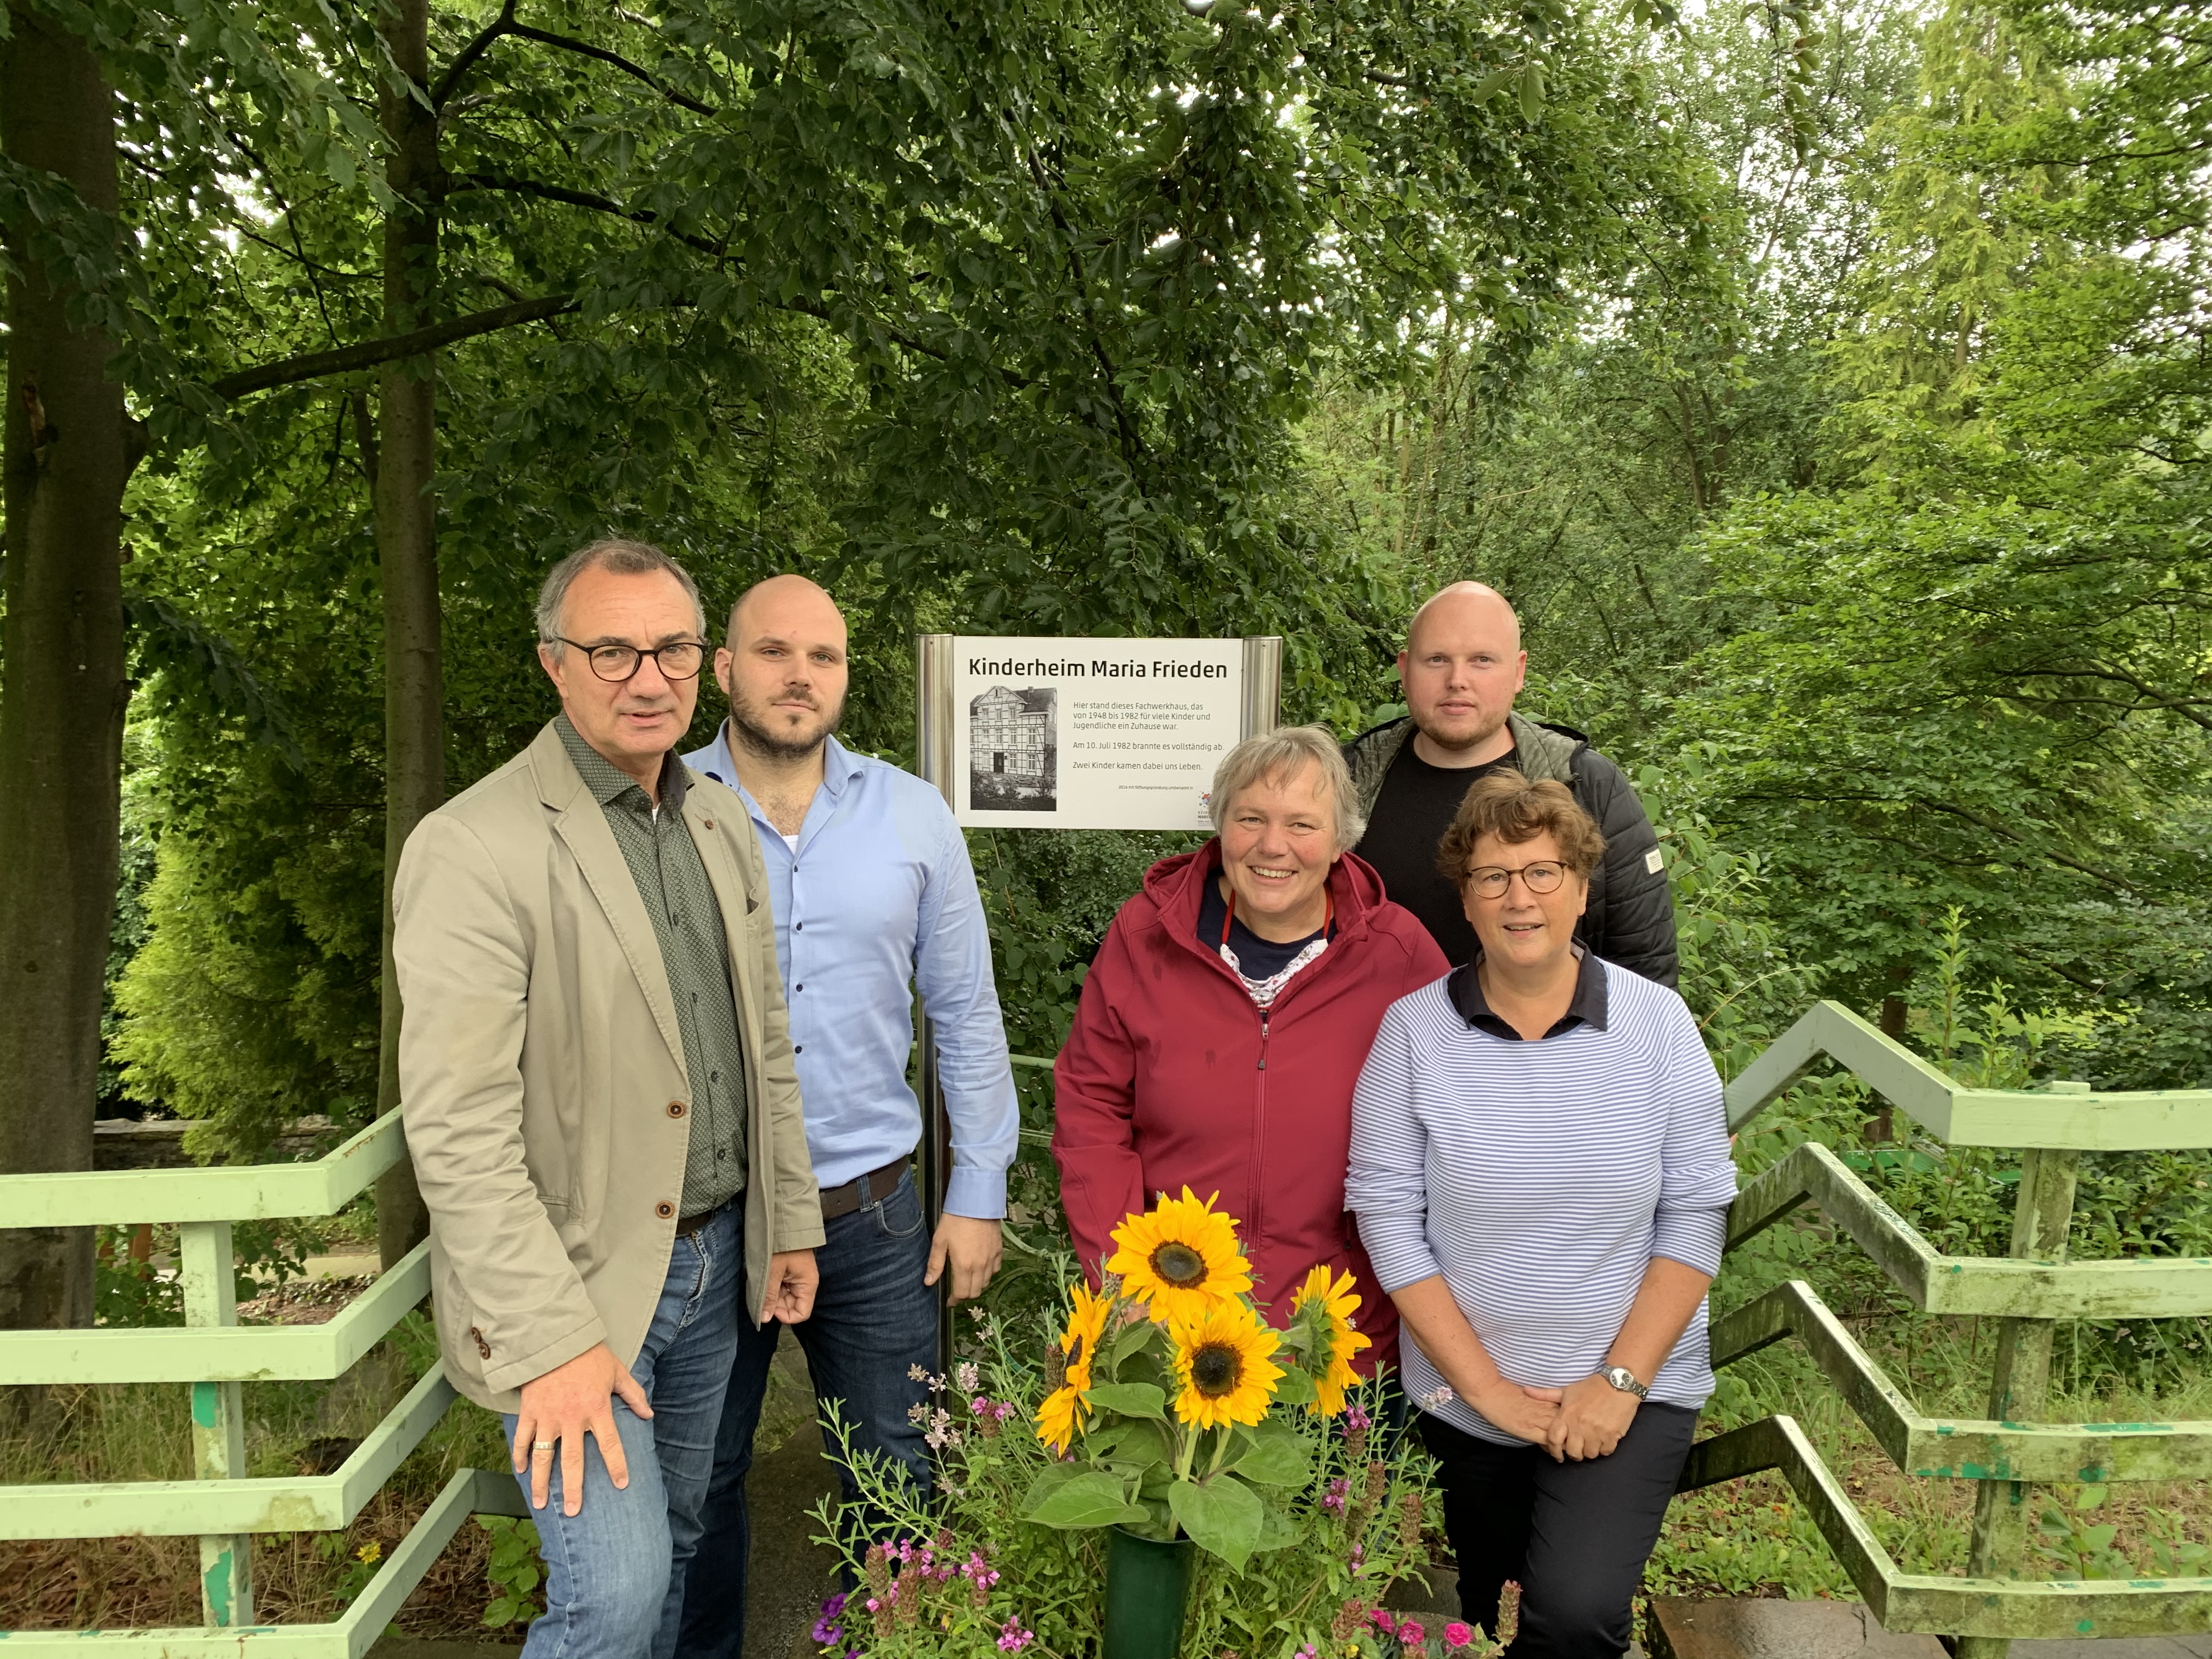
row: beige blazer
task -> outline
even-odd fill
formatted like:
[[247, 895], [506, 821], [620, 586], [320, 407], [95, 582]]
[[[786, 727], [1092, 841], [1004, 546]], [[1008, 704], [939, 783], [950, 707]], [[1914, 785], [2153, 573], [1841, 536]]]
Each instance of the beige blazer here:
[[[639, 1353], [671, 1260], [688, 1143], [690, 1094], [678, 1025], [653, 927], [611, 830], [550, 723], [525, 752], [422, 821], [406, 842], [394, 885], [394, 951], [404, 1007], [399, 1058], [406, 1138], [429, 1219], [435, 1317], [447, 1374], [462, 1395], [496, 1411], [517, 1410], [520, 1386], [605, 1340], [626, 1365]], [[749, 1143], [744, 1224], [749, 1316], [758, 1322], [771, 1254], [818, 1246], [823, 1238], [778, 970], [764, 866], [748, 813], [734, 792], [692, 772], [683, 811], [723, 912], [745, 1045]]]

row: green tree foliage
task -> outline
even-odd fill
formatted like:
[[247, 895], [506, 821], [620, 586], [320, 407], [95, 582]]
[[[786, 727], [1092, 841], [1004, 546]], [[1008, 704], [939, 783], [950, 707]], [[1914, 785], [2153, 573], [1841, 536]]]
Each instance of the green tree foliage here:
[[[394, 206], [377, 100], [413, 96], [440, 113], [433, 293], [446, 781], [462, 787], [518, 749], [552, 706], [529, 658], [528, 598], [539, 572], [586, 536], [616, 530], [665, 544], [697, 571], [717, 611], [757, 576], [796, 567], [829, 581], [852, 612], [859, 672], [849, 735], [895, 753], [908, 740], [908, 635], [929, 619], [972, 630], [1285, 634], [1291, 710], [1347, 720], [1376, 698], [1401, 594], [1316, 517], [1295, 434], [1325, 362], [1357, 360], [1374, 384], [1414, 362], [1407, 321], [1449, 307], [1467, 360], [1500, 384], [1541, 342], [1585, 273], [1625, 264], [1638, 218], [1684, 221], [1682, 153], [1647, 123], [1640, 23], [1532, 2], [1252, 15], [1225, 7], [1035, 0], [976, 8], [755, 0], [623, 10], [551, 1], [433, 6], [428, 79], [403, 87], [364, 13], [150, 7], [97, 35], [125, 93], [126, 227], [96, 260], [157, 446], [129, 502], [160, 870], [147, 899], [153, 934], [120, 988], [132, 1088], [210, 1121], [211, 1143], [248, 1151], [307, 1103], [364, 1110], [376, 1004], [376, 814], [387, 785], [370, 484], [380, 461], [369, 383], [390, 323], [380, 227]], [[1048, 1045], [1081, 965], [1137, 861], [1068, 848], [994, 853], [1014, 1000]]]

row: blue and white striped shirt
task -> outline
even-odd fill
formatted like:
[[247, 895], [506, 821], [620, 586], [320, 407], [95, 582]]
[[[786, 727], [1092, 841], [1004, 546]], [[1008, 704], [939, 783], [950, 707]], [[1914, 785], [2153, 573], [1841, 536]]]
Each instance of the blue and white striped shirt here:
[[[1595, 1374], [1620, 1328], [1653, 1257], [1664, 1256], [1711, 1275], [1717, 1271], [1736, 1180], [1726, 1133], [1720, 1081], [1688, 1011], [1676, 993], [1612, 964], [1601, 964], [1606, 979], [1600, 1017], [1537, 1041], [1507, 1040], [1474, 1025], [1450, 999], [1449, 976], [1397, 1000], [1385, 1015], [1354, 1094], [1346, 1202], [1386, 1292], [1440, 1274], [1503, 1376], [1528, 1386], [1563, 1386]], [[1712, 1392], [1705, 1307], [1703, 1303], [1651, 1385], [1651, 1400], [1698, 1409]], [[1407, 1333], [1402, 1383], [1414, 1400], [1433, 1395], [1445, 1382]], [[1520, 1443], [1455, 1398], [1433, 1408], [1445, 1422], [1497, 1443]]]

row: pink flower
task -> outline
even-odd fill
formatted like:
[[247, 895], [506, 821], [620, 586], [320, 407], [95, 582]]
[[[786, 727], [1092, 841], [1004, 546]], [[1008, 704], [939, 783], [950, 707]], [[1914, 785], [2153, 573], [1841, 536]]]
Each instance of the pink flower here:
[[1345, 1427], [1348, 1430], [1364, 1430], [1370, 1426], [1372, 1419], [1359, 1405], [1354, 1404], [1348, 1408], [1345, 1420]]
[[1455, 1649], [1471, 1645], [1474, 1637], [1474, 1628], [1463, 1622], [1455, 1620], [1448, 1623], [1444, 1627], [1443, 1637], [1448, 1648]]
[[1009, 1653], [1018, 1653], [1035, 1639], [1033, 1632], [1022, 1628], [1017, 1619], [1010, 1618], [1002, 1627], [996, 1644], [999, 1649]]
[[1419, 1647], [1425, 1639], [1425, 1627], [1417, 1621], [1409, 1619], [1401, 1622], [1396, 1634], [1401, 1644], [1409, 1648]]
[[1322, 1508], [1340, 1514], [1343, 1511], [1348, 1500], [1350, 1483], [1347, 1478], [1333, 1478], [1322, 1500]]
[[1395, 1634], [1397, 1627], [1394, 1616], [1387, 1610], [1377, 1607], [1370, 1613], [1370, 1623], [1385, 1634]]

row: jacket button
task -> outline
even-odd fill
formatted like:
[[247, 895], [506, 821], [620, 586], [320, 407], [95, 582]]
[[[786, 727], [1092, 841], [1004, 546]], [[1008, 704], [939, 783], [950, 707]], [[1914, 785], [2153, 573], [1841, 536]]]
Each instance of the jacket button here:
[[656, 1204], [655, 1213], [659, 1218], [669, 1218], [675, 1215], [675, 1206], [665, 1200]]
[[471, 1326], [469, 1331], [469, 1334], [477, 1346], [481, 1358], [488, 1359], [491, 1354], [491, 1350], [479, 1328]]
[[703, 820], [704, 828], [709, 830], [714, 830], [714, 821], [709, 817]]
[[680, 1101], [670, 1101], [666, 1108], [667, 1115], [672, 1118], [680, 1118], [684, 1116], [687, 1109], [685, 1102]]

